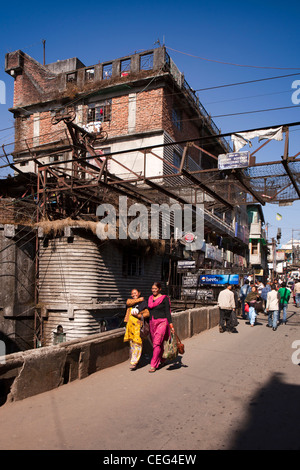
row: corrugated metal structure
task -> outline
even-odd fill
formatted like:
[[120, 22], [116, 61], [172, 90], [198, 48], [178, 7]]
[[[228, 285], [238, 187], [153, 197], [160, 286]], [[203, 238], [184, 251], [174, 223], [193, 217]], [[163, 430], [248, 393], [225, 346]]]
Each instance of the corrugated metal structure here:
[[29, 227], [20, 226], [11, 224], [0, 224], [0, 277], [1, 281], [0, 298], [0, 340], [5, 342], [7, 354], [32, 348], [34, 335], [34, 315], [35, 301], [34, 297], [35, 287], [35, 232]]
[[162, 265], [162, 257], [156, 254], [151, 253], [151, 248], [143, 246], [137, 248], [132, 242], [123, 245], [112, 240], [102, 241], [93, 234], [81, 229], [75, 229], [72, 237], [67, 237], [62, 235], [53, 237], [40, 242], [39, 262], [39, 305], [42, 310], [43, 322], [43, 346], [52, 345], [58, 325], [62, 326], [67, 341], [91, 334], [98, 333], [104, 328], [116, 327], [121, 323], [125, 312], [125, 301], [130, 295], [131, 288], [138, 287], [145, 297], [150, 296], [153, 282], [161, 279]]

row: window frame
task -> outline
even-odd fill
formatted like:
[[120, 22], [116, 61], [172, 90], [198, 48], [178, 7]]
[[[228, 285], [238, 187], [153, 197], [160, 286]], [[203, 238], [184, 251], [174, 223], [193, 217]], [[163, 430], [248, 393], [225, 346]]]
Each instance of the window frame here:
[[[111, 121], [112, 113], [112, 102], [111, 98], [100, 102], [88, 104], [87, 117], [87, 124], [91, 123], [100, 122], [109, 122]], [[101, 109], [99, 108], [102, 108], [102, 117], [101, 114]], [[100, 119], [95, 119], [98, 117]]]
[[140, 69], [140, 71], [145, 70], [151, 70], [153, 69], [154, 61], [154, 56], [153, 52], [149, 53], [148, 53], [140, 55], [139, 65]]
[[[112, 62], [110, 63], [104, 64], [102, 67], [102, 78], [103, 80], [107, 80], [111, 78], [112, 76]], [[107, 70], [107, 75], [105, 75], [105, 74]]]
[[129, 249], [124, 249], [122, 257], [122, 275], [125, 277], [141, 277], [144, 273], [144, 256], [139, 252], [135, 250]]

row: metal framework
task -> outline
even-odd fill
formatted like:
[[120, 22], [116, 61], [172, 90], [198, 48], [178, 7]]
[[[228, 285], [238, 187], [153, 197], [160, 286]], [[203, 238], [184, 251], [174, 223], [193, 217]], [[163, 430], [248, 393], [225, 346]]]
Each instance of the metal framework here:
[[[114, 203], [119, 195], [127, 196], [132, 202], [141, 202], [146, 205], [174, 200], [181, 204], [191, 204], [194, 209], [197, 203], [203, 203], [206, 212], [211, 217], [211, 207], [227, 211], [233, 209], [235, 205], [257, 203], [284, 203], [300, 199], [300, 160], [296, 160], [300, 152], [292, 157], [289, 156], [289, 128], [285, 127], [285, 150], [281, 161], [253, 164], [249, 168], [220, 171], [216, 168], [205, 170], [195, 168], [195, 163], [189, 156], [189, 150], [192, 146], [216, 160], [216, 157], [191, 141], [185, 141], [179, 167], [158, 155], [157, 146], [151, 148], [133, 149], [143, 160], [143, 171], [139, 172], [134, 171], [124, 164], [122, 157], [125, 151], [112, 154], [104, 154], [95, 148], [106, 141], [108, 135], [102, 132], [97, 134], [88, 132], [74, 123], [75, 113], [69, 109], [67, 113], [56, 115], [53, 119], [53, 125], [64, 120], [69, 136], [69, 145], [63, 148], [72, 157], [68, 160], [61, 161], [57, 158], [51, 163], [41, 165], [39, 156], [32, 155], [37, 165], [36, 195], [32, 189], [32, 179], [29, 201], [35, 209], [36, 221], [63, 219], [68, 217], [74, 219], [81, 217], [95, 217], [97, 206], [102, 202]], [[36, 287], [35, 340], [37, 346], [42, 338], [42, 315], [38, 305], [39, 292], [38, 271], [39, 241], [37, 237], [37, 253], [36, 262], [37, 272]], [[146, 176], [146, 164], [149, 157], [163, 161], [163, 174], [158, 176]], [[125, 177], [121, 178], [109, 171], [109, 161], [125, 170]], [[250, 155], [253, 156], [270, 141], [268, 140]], [[62, 150], [51, 152], [51, 156], [60, 155]], [[165, 145], [178, 146], [177, 142]], [[221, 221], [224, 226], [227, 222]]]

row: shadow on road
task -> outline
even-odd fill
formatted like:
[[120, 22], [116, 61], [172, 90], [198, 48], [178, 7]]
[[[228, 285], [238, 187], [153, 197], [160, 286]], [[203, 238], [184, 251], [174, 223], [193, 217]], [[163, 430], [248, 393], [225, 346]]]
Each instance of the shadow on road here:
[[[267, 385], [262, 388], [253, 398], [250, 403], [244, 405], [248, 407], [248, 417], [242, 428], [237, 431], [237, 436], [229, 445], [229, 450], [300, 450], [300, 408], [299, 403], [300, 391], [300, 387], [283, 383], [281, 379], [281, 374], [275, 374]], [[300, 374], [300, 367], [295, 364], [295, 373]]]

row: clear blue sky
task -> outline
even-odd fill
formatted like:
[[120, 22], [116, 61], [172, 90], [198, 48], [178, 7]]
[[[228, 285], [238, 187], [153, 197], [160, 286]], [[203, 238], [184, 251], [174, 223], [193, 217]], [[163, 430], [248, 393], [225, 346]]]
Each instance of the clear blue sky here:
[[[13, 93], [13, 79], [4, 73], [4, 53], [20, 49], [42, 63], [43, 57], [42, 39], [46, 39], [46, 63], [54, 62], [59, 59], [77, 57], [86, 65], [90, 65], [152, 48], [157, 40], [166, 45], [169, 53], [191, 87], [197, 90], [221, 85], [290, 74], [299, 72], [298, 76], [203, 91], [199, 91], [199, 98], [223, 133], [300, 121], [300, 108], [292, 104], [292, 81], [300, 80], [300, 40], [299, 29], [300, 1], [220, 1], [209, 2], [200, 0], [187, 2], [156, 0], [149, 2], [131, 1], [87, 2], [69, 1], [59, 2], [55, 0], [46, 4], [34, 1], [6, 3], [1, 5], [0, 50], [1, 63], [0, 78], [6, 86], [6, 103], [0, 105], [0, 145], [14, 141], [13, 129], [1, 130], [13, 126], [13, 116], [8, 110], [12, 105]], [[299, 217], [300, 201], [289, 207], [280, 207], [267, 204], [264, 208], [265, 219], [269, 224], [269, 236], [276, 236], [278, 226], [282, 229], [282, 241], [286, 243], [295, 229], [294, 238], [300, 238], [300, 222]], [[279, 161], [283, 152], [283, 142], [265, 146], [265, 151], [257, 154], [257, 161]], [[300, 151], [300, 126], [291, 129], [290, 156]], [[253, 113], [248, 112], [283, 107], [290, 107], [282, 110]], [[277, 211], [283, 216], [281, 221], [276, 220]], [[250, 113], [230, 116], [221, 116], [235, 113]]]

